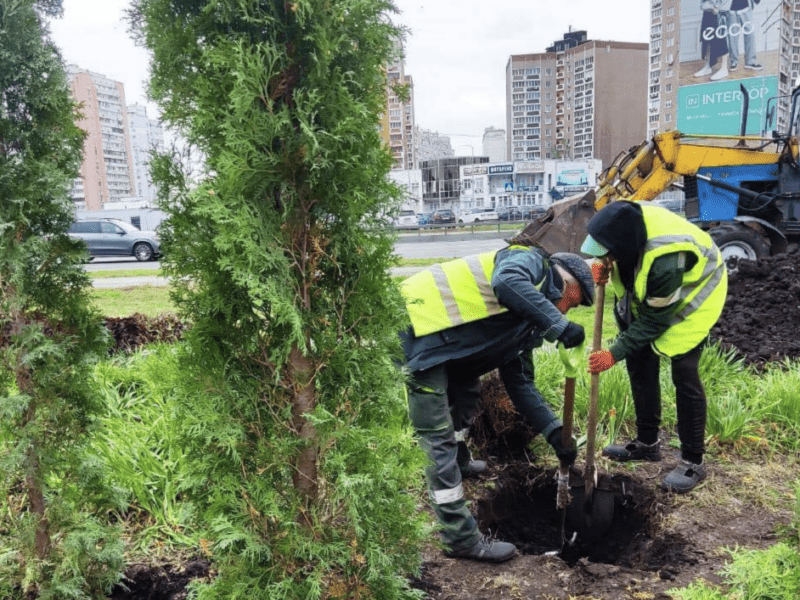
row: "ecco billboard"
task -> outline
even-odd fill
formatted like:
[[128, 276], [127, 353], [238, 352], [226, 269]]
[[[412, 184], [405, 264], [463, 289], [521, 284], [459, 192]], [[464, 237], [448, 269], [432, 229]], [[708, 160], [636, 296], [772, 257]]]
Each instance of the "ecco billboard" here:
[[742, 101], [741, 84], [745, 87], [749, 100], [747, 133], [760, 133], [763, 127], [768, 97], [777, 96], [777, 79], [780, 58], [779, 49], [781, 30], [781, 0], [681, 0], [680, 55], [677, 128], [685, 133], [734, 135], [740, 132]]

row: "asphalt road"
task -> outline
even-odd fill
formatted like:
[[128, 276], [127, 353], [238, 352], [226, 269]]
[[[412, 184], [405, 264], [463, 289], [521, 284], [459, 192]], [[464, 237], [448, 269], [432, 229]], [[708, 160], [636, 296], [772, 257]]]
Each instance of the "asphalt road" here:
[[[413, 234], [401, 237], [395, 247], [396, 254], [403, 258], [455, 258], [501, 248], [506, 245], [503, 237], [481, 238], [470, 236], [460, 239], [460, 235], [450, 234], [446, 240], [438, 239], [432, 240], [427, 236], [418, 236]], [[99, 257], [86, 265], [87, 272], [122, 270], [139, 270], [144, 269], [156, 271], [161, 267], [158, 261], [140, 262], [131, 257]], [[147, 285], [168, 285], [168, 278], [155, 276], [119, 277], [96, 279], [92, 282], [95, 288], [120, 288]], [[392, 270], [394, 275], [410, 275], [420, 269], [415, 267], [400, 267]], [[503, 234], [508, 237], [509, 233]]]

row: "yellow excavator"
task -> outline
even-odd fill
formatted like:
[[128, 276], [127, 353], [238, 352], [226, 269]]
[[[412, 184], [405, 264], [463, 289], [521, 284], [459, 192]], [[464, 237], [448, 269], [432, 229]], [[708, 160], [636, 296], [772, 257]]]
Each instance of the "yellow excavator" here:
[[[745, 135], [748, 96], [742, 87], [744, 101], [741, 134], [736, 136], [689, 135], [676, 131], [662, 133], [620, 155], [602, 174], [596, 188], [581, 196], [574, 196], [554, 203], [542, 217], [526, 226], [512, 241], [539, 246], [549, 253], [568, 251], [577, 253], [586, 234], [586, 224], [599, 209], [612, 201], [652, 201], [671, 187], [683, 188], [685, 196], [685, 217], [711, 234], [731, 270], [740, 258], [752, 260], [786, 251], [788, 244], [800, 242], [800, 171], [797, 133], [800, 128], [800, 87], [796, 87], [791, 96], [789, 131], [785, 133], [773, 131], [770, 136]], [[774, 116], [777, 98], [771, 98], [766, 113]]]

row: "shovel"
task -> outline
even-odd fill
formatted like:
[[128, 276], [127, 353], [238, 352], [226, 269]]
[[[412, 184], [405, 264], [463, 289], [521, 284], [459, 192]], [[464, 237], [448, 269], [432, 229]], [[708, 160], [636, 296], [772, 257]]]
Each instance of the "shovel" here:
[[[584, 344], [569, 350], [559, 343], [558, 348], [559, 355], [564, 365], [565, 371], [565, 385], [562, 428], [562, 444], [564, 448], [572, 447], [574, 443], [572, 435], [575, 388], [575, 381], [577, 374], [577, 366], [580, 358], [584, 353]], [[567, 507], [572, 501], [569, 484], [570, 464], [561, 461], [557, 479], [557, 507], [560, 512], [561, 528], [562, 553], [572, 541], [566, 538], [566, 517]]]
[[[595, 443], [597, 424], [597, 406], [599, 391], [599, 374], [591, 374], [590, 398], [588, 410], [586, 453], [586, 463], [584, 471], [584, 486], [572, 488], [573, 501], [567, 509], [567, 519], [582, 541], [595, 542], [607, 534], [613, 525], [616, 501], [614, 491], [598, 488], [598, 477], [595, 461]], [[605, 298], [605, 287], [597, 285], [595, 292], [595, 312], [592, 347], [593, 352], [599, 350], [602, 344], [602, 329]]]

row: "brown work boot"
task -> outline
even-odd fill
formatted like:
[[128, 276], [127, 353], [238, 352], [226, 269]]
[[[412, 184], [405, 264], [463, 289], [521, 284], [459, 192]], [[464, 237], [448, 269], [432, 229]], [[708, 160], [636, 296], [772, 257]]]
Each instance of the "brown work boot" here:
[[516, 555], [516, 547], [510, 543], [499, 541], [493, 541], [482, 535], [479, 539], [472, 547], [462, 550], [445, 552], [445, 555], [450, 558], [464, 558], [479, 561], [497, 563], [504, 562], [512, 558]]
[[650, 444], [645, 444], [637, 439], [630, 442], [624, 445], [612, 445], [608, 446], [602, 451], [602, 455], [614, 460], [621, 462], [634, 461], [644, 461], [657, 462], [661, 461], [660, 441]]

